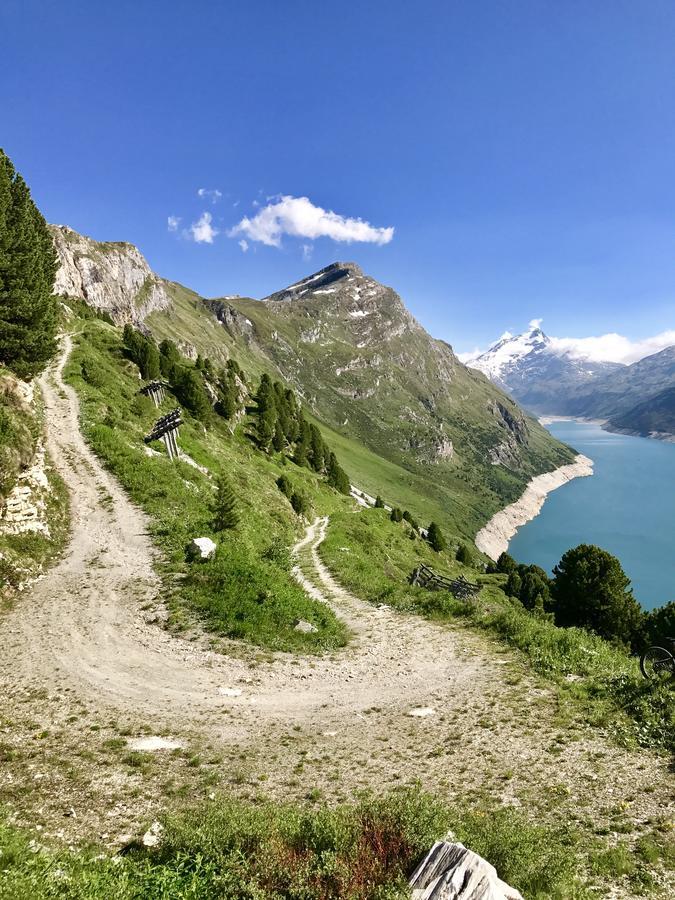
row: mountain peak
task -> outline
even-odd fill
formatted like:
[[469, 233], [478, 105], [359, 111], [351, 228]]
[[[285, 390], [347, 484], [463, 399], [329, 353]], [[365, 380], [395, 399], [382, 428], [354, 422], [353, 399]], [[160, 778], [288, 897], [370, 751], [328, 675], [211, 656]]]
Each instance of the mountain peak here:
[[335, 262], [323, 268], [317, 272], [291, 285], [264, 298], [265, 301], [275, 301], [292, 300], [321, 289], [326, 289], [330, 285], [353, 278], [364, 278], [364, 273], [356, 263], [350, 262]]

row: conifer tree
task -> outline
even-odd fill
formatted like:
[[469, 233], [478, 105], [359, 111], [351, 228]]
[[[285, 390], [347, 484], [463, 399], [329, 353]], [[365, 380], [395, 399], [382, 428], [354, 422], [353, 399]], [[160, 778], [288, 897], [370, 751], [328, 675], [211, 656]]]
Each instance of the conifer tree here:
[[57, 266], [57, 255], [46, 222], [32, 200], [26, 183], [15, 170], [8, 156], [0, 149], [0, 363], [5, 365], [21, 377], [28, 378], [40, 372], [56, 349], [56, 338], [58, 301], [52, 293]]
[[325, 460], [326, 448], [320, 431], [316, 425], [312, 424], [310, 427], [310, 446], [309, 457], [312, 468], [319, 473], [323, 472], [325, 467]]
[[139, 347], [139, 354], [138, 365], [142, 376], [145, 380], [152, 381], [158, 378], [160, 374], [160, 360], [159, 351], [154, 339], [145, 337], [141, 335], [141, 341]]
[[274, 434], [272, 440], [272, 445], [275, 452], [281, 452], [285, 449], [286, 443], [285, 435], [280, 423], [279, 419], [276, 420]]
[[231, 419], [234, 415], [237, 409], [237, 390], [234, 374], [230, 371], [226, 369], [221, 371], [216, 383], [216, 391], [218, 395], [218, 399], [216, 405], [216, 410], [220, 416], [227, 420]]
[[447, 544], [439, 526], [434, 522], [432, 522], [429, 527], [427, 537], [427, 539], [430, 545], [435, 552], [440, 552], [446, 549]]
[[268, 451], [274, 434], [277, 416], [276, 412], [275, 395], [274, 389], [269, 375], [263, 374], [255, 399], [257, 420], [257, 437], [259, 446], [263, 451]]
[[403, 519], [409, 523], [414, 532], [419, 532], [419, 526], [416, 520], [408, 510], [404, 510], [403, 515]]
[[351, 492], [351, 486], [350, 481], [346, 473], [339, 464], [335, 452], [329, 452], [327, 467], [327, 479], [329, 484], [335, 489], [341, 493], [348, 496]]
[[218, 478], [216, 495], [213, 504], [213, 526], [216, 531], [221, 531], [234, 528], [238, 525], [239, 521], [236, 497], [229, 480], [227, 476], [224, 474]]
[[159, 344], [160, 362], [160, 369], [161, 375], [170, 380], [172, 379], [174, 369], [181, 363], [181, 355], [175, 343], [169, 339], [165, 339]]
[[377, 495], [376, 500], [375, 498], [374, 508], [384, 508], [385, 505], [383, 500], [380, 495]]
[[473, 557], [470, 550], [466, 544], [460, 544], [457, 549], [456, 553], [456, 557], [457, 561], [464, 565], [472, 565], [473, 561]]
[[200, 372], [191, 367], [181, 367], [175, 370], [172, 388], [179, 402], [197, 418], [206, 422], [211, 416], [211, 406], [208, 394], [205, 389], [203, 379]]
[[398, 523], [403, 520], [403, 514], [401, 509], [397, 507], [393, 507], [391, 511], [390, 516], [391, 521]]

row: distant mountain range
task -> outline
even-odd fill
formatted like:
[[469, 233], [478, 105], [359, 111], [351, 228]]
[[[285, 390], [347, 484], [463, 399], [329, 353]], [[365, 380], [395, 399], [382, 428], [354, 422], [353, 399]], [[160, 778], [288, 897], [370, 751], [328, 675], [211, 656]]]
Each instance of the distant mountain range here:
[[662, 438], [675, 437], [675, 346], [669, 347], [629, 365], [594, 361], [563, 351], [537, 326], [519, 335], [503, 337], [484, 352], [467, 361], [467, 365], [482, 372], [531, 412], [541, 415], [555, 415], [602, 419], [611, 430]]

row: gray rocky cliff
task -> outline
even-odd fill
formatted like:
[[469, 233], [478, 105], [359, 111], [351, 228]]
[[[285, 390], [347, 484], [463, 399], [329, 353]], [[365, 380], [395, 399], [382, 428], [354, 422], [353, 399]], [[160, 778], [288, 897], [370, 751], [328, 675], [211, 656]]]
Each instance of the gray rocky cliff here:
[[144, 257], [135, 246], [124, 242], [99, 242], [79, 234], [66, 226], [51, 225], [50, 229], [53, 237], [60, 264], [55, 281], [54, 292], [83, 300], [92, 307], [108, 313], [116, 324], [140, 323], [152, 312], [165, 309], [171, 304], [171, 298], [162, 279], [153, 272]]

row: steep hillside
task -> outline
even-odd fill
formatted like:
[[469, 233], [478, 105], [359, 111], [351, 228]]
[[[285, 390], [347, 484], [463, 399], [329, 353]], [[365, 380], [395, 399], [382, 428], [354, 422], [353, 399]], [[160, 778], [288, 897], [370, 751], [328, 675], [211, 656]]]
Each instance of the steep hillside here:
[[[239, 297], [204, 301], [182, 294], [173, 308], [152, 315], [145, 321], [157, 336], [190, 339], [203, 354], [217, 352], [218, 338], [212, 322], [222, 324], [221, 353], [231, 353], [254, 369], [272, 366], [297, 390], [312, 413], [345, 442], [355, 442], [379, 459], [399, 468], [399, 495], [392, 498], [405, 506], [411, 490], [423, 501], [436, 504], [441, 516], [453, 519], [459, 533], [472, 536], [493, 511], [518, 496], [530, 476], [568, 462], [573, 456], [482, 375], [467, 369], [457, 358], [448, 344], [431, 338], [411, 316], [396, 293], [363, 274], [356, 264], [335, 264], [262, 301]], [[373, 465], [360, 465], [361, 454], [344, 452], [344, 464], [356, 483], [373, 492], [379, 487]]]
[[185, 355], [194, 359], [198, 352], [220, 365], [232, 357], [254, 375], [272, 371], [297, 390], [307, 412], [329, 430], [341, 445], [343, 463], [353, 482], [373, 494], [387, 488], [391, 501], [410, 508], [422, 518], [438, 518], [461, 537], [472, 537], [493, 512], [519, 496], [530, 477], [571, 461], [572, 452], [554, 440], [484, 376], [465, 367], [445, 342], [434, 339], [414, 320], [395, 291], [369, 278], [354, 263], [337, 263], [261, 301], [237, 296], [207, 300], [177, 284], [166, 281], [153, 274], [141, 254], [132, 245], [94, 242], [60, 226], [52, 228], [62, 265], [57, 277], [57, 289], [109, 314], [115, 323], [142, 322], [158, 339], [171, 338]]
[[625, 412], [620, 413], [610, 419], [608, 425], [611, 430], [656, 437], [675, 437], [675, 385], [659, 393]]

